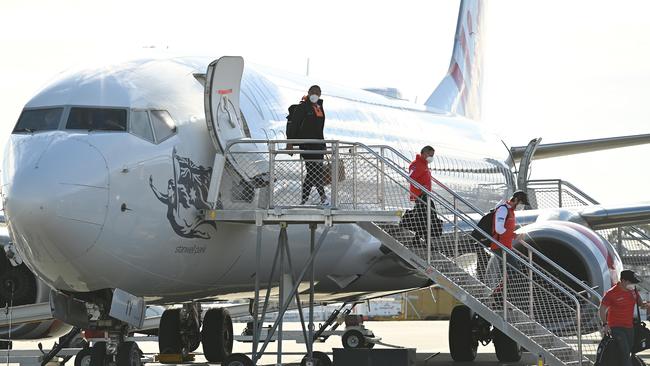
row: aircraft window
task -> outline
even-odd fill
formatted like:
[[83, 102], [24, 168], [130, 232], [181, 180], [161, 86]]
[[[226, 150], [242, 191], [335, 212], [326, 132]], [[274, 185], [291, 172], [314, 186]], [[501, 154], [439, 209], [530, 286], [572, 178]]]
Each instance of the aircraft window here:
[[14, 133], [19, 132], [30, 132], [52, 130], [58, 129], [62, 114], [64, 108], [49, 108], [47, 109], [40, 109], [24, 110], [21, 114], [17, 123], [13, 131]]
[[151, 118], [155, 135], [156, 141], [159, 142], [165, 140], [176, 132], [175, 124], [173, 120], [167, 111], [163, 110], [151, 110]]
[[154, 142], [154, 138], [153, 133], [148, 114], [146, 111], [131, 111], [130, 118], [130, 132], [139, 137], [151, 142]]
[[85, 108], [73, 107], [70, 111], [66, 127], [68, 129], [81, 129], [91, 131], [95, 130], [112, 131], [126, 131], [126, 125], [127, 115], [126, 110], [122, 109], [92, 108]]

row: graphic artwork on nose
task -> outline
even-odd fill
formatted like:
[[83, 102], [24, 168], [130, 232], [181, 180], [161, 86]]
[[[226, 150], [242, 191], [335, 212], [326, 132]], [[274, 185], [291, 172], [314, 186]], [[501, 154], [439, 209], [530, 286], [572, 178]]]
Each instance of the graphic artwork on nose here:
[[198, 214], [198, 210], [210, 208], [207, 198], [212, 168], [206, 168], [192, 162], [189, 158], [178, 156], [174, 147], [172, 154], [173, 178], [168, 180], [166, 193], [160, 191], [153, 185], [153, 177], [150, 176], [149, 183], [152, 190], [157, 199], [168, 207], [166, 216], [176, 234], [185, 238], [193, 238], [210, 239], [210, 234], [202, 228], [212, 227], [216, 232], [216, 223], [202, 219]]

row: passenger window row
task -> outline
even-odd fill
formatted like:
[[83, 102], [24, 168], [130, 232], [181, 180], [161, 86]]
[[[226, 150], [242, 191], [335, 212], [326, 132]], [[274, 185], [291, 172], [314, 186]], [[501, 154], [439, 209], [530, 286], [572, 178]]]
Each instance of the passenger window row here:
[[[160, 143], [173, 135], [176, 131], [175, 123], [169, 113], [164, 110], [130, 110], [130, 123], [127, 123], [127, 110], [120, 108], [105, 108], [71, 107], [65, 125], [65, 129], [70, 130], [107, 131], [128, 132], [153, 143]], [[31, 133], [41, 131], [50, 131], [59, 129], [64, 113], [64, 107], [53, 107], [51, 108], [25, 109], [22, 113], [13, 131], [15, 133]]]

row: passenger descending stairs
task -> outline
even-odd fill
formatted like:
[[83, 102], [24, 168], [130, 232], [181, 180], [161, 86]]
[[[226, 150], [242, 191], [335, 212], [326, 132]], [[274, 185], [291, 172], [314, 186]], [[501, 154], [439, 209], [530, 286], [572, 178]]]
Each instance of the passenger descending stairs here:
[[[328, 207], [310, 207], [325, 216], [334, 217], [348, 213], [373, 214], [377, 218], [353, 221], [412, 267], [439, 285], [481, 317], [530, 352], [542, 356], [548, 365], [592, 365], [599, 334], [598, 306], [600, 295], [531, 247], [522, 257], [498, 244], [504, 254], [497, 257], [471, 236], [468, 230], [478, 229], [472, 217], [482, 214], [459, 195], [438, 182], [433, 192], [425, 192], [426, 200], [418, 202], [424, 207], [430, 207], [442, 221], [442, 233], [431, 240], [416, 239], [414, 232], [426, 233], [437, 231], [430, 219], [407, 230], [396, 224], [395, 212], [403, 212], [414, 206], [410, 199], [409, 184], [420, 186], [407, 175], [405, 158], [388, 146], [371, 147], [356, 142], [326, 141], [332, 157], [328, 164], [332, 173], [330, 189], [332, 205]], [[277, 148], [297, 140], [243, 140], [225, 154], [240, 176], [251, 181], [256, 177], [268, 175], [267, 185], [255, 193], [258, 200], [221, 201], [223, 208], [214, 212], [213, 217], [238, 217], [253, 210], [244, 206], [250, 201], [256, 212], [288, 222], [294, 212], [296, 221], [305, 208], [299, 204], [302, 162], [296, 157], [287, 158], [287, 152]], [[548, 271], [565, 273], [564, 283]], [[268, 145], [268, 151], [259, 150], [259, 143]], [[231, 158], [228, 154], [237, 154], [237, 159]]]

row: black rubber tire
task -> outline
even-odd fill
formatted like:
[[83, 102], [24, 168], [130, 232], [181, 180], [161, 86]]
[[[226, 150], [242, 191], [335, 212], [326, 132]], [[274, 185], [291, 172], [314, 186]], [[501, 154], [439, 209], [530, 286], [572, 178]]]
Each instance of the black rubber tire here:
[[632, 366], [646, 366], [646, 364], [643, 359], [636, 355], [633, 355], [631, 360]]
[[90, 366], [92, 354], [92, 348], [86, 347], [88, 348], [84, 348], [75, 355], [74, 366]]
[[357, 330], [353, 329], [345, 332], [342, 337], [342, 344], [344, 348], [349, 349], [354, 349], [365, 348], [366, 345], [365, 338], [361, 332]]
[[138, 346], [136, 342], [128, 341], [127, 342], [123, 342], [118, 345], [116, 359], [116, 366], [141, 366], [142, 364], [141, 359], [142, 353]]
[[517, 362], [521, 360], [522, 352], [521, 347], [514, 341], [506, 335], [499, 330], [494, 327], [492, 335], [495, 351], [497, 357], [500, 362]]
[[96, 342], [91, 349], [91, 357], [90, 361], [89, 366], [103, 366], [107, 365], [106, 342]]
[[181, 309], [169, 309], [164, 311], [161, 317], [159, 325], [159, 333], [158, 337], [159, 353], [164, 354], [180, 354], [182, 351], [182, 342], [180, 330], [180, 313]]
[[[313, 357], [316, 362], [316, 366], [332, 366], [332, 362], [328, 356], [328, 355], [322, 352], [318, 351], [313, 351], [313, 354], [312, 352]], [[307, 359], [307, 355], [303, 357], [303, 358], [300, 365], [302, 366], [306, 366]]]
[[252, 360], [247, 356], [243, 354], [239, 353], [235, 353], [229, 355], [222, 361], [221, 366], [252, 366], [254, 365]]
[[472, 329], [472, 316], [471, 311], [466, 305], [460, 305], [453, 308], [450, 318], [449, 325], [448, 338], [451, 358], [455, 361], [471, 361], [475, 360], [477, 354], [478, 342], [474, 339]]
[[212, 363], [220, 362], [226, 359], [232, 353], [233, 343], [233, 329], [231, 317], [226, 309], [219, 308], [215, 308], [207, 311], [204, 317], [201, 333], [202, 344], [205, 358]]

